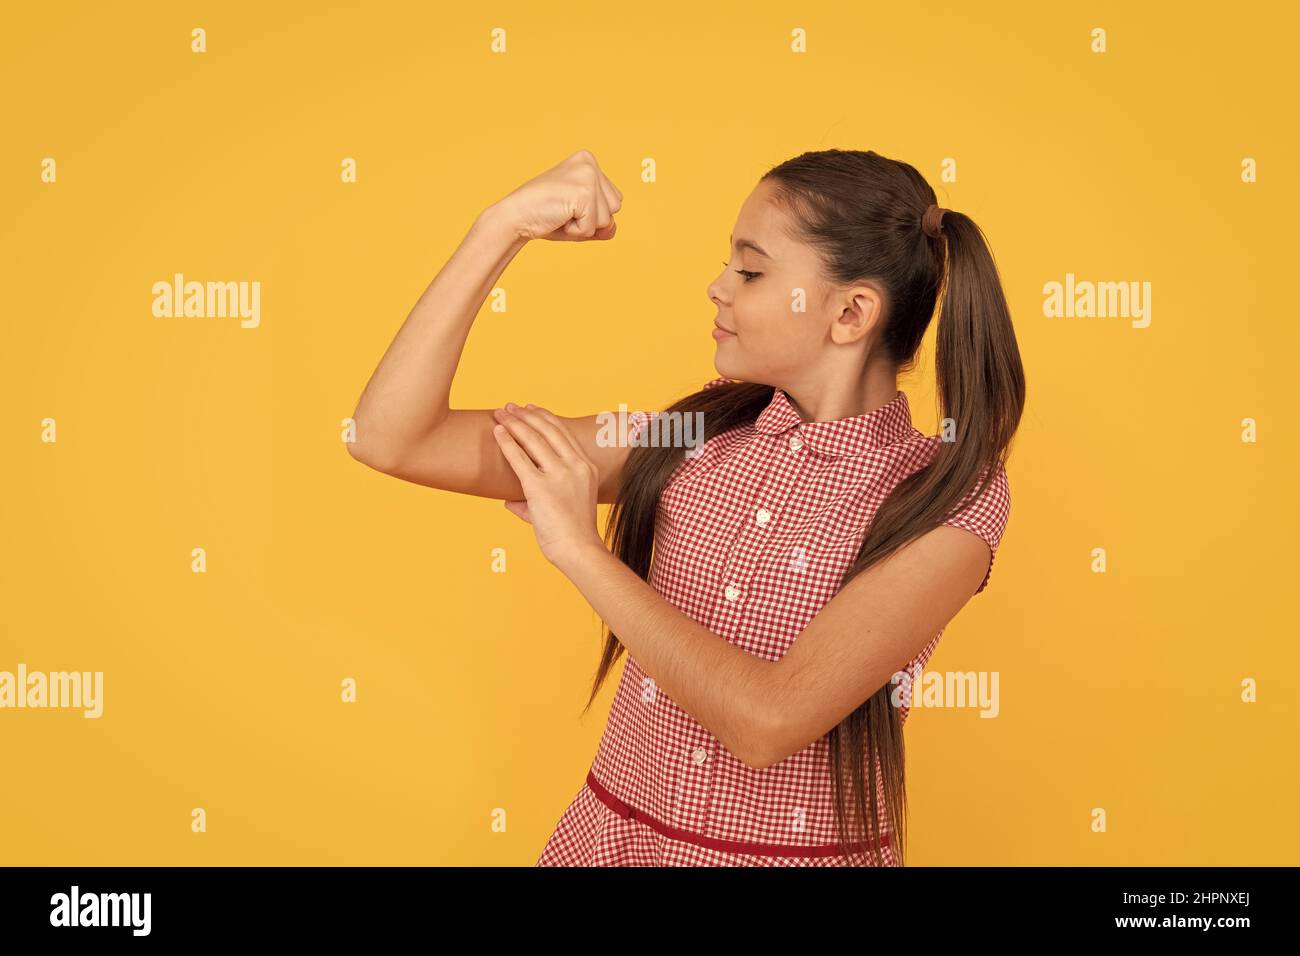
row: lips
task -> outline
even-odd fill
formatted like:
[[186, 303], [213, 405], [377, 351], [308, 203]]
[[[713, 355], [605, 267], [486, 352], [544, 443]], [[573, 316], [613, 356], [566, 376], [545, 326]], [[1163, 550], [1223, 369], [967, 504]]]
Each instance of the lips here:
[[736, 334], [734, 330], [728, 329], [715, 322], [715, 328], [729, 334]]

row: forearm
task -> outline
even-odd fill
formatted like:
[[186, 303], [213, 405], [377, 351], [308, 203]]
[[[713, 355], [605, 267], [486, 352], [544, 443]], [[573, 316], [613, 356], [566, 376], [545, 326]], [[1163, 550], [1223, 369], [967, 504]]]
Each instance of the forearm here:
[[775, 695], [776, 665], [742, 650], [685, 615], [600, 544], [595, 544], [557, 563], [660, 690], [720, 740], [733, 754], [751, 765], [763, 766], [771, 745], [771, 712], [768, 705]]
[[474, 318], [508, 264], [525, 244], [496, 204], [480, 213], [463, 240], [420, 297], [383, 356], [360, 397], [353, 419], [357, 424], [356, 448], [384, 458], [396, 455], [430, 433], [448, 413], [451, 384]]

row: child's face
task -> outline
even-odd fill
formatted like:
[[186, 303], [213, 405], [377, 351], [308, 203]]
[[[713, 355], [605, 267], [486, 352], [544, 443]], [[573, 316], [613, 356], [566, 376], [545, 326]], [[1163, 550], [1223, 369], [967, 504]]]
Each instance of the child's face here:
[[880, 312], [881, 295], [871, 282], [848, 287], [834, 286], [823, 277], [821, 262], [813, 247], [793, 238], [787, 212], [772, 200], [772, 186], [766, 181], [760, 182], [743, 204], [733, 230], [727, 266], [709, 285], [706, 293], [717, 308], [715, 324], [735, 334], [715, 333], [715, 365], [720, 375], [733, 379], [788, 387], [822, 375], [834, 375], [840, 365], [862, 369]]

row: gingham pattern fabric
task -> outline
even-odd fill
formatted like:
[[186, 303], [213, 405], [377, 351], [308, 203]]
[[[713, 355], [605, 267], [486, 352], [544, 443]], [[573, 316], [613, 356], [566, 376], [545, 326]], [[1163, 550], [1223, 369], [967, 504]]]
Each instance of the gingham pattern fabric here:
[[[778, 660], [837, 589], [875, 512], [896, 483], [931, 460], [940, 440], [914, 429], [905, 392], [870, 413], [832, 421], [803, 423], [783, 390], [778, 389], [755, 421], [715, 436], [679, 463], [661, 494], [649, 582], [668, 601], [715, 634], [764, 659]], [[767, 769], [753, 769], [731, 754], [715, 737], [662, 692], [628, 653], [604, 733], [590, 770], [601, 786], [640, 812], [676, 829], [715, 839], [802, 848], [838, 844], [826, 736]], [[672, 838], [610, 809], [585, 782], [557, 824], [538, 861], [538, 866], [852, 866], [847, 855], [795, 856], [727, 852]], [[946, 523], [980, 535], [995, 555], [1009, 514], [1009, 486], [1002, 466], [981, 497], [972, 492]], [[913, 674], [931, 657], [942, 629], [906, 667]], [[655, 422], [656, 412], [630, 415], [633, 437]], [[876, 773], [881, 829], [886, 832], [883, 777]], [[885, 846], [887, 865], [902, 865], [891, 845]], [[704, 385], [713, 388], [729, 380], [717, 377]], [[986, 588], [992, 562], [976, 593]]]

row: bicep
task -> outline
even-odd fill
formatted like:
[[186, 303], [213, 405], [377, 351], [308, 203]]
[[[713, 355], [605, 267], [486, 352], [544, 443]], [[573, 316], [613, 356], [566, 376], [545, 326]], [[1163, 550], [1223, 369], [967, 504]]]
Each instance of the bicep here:
[[[452, 409], [434, 430], [408, 450], [397, 463], [387, 464], [380, 470], [406, 481], [453, 492], [503, 500], [524, 500], [524, 495], [516, 473], [501, 451], [492, 431], [497, 422], [492, 408], [482, 409]], [[607, 440], [609, 429], [601, 429], [606, 415], [593, 415], [574, 417], [557, 416], [597, 467], [599, 475], [598, 503], [613, 502], [629, 449], [626, 444]]]
[[959, 528], [941, 525], [916, 539], [846, 584], [816, 615], [776, 666], [772, 727], [779, 759], [797, 752], [830, 731], [892, 679], [950, 621], [975, 592], [986, 573], [990, 557], [989, 545], [981, 537]]

